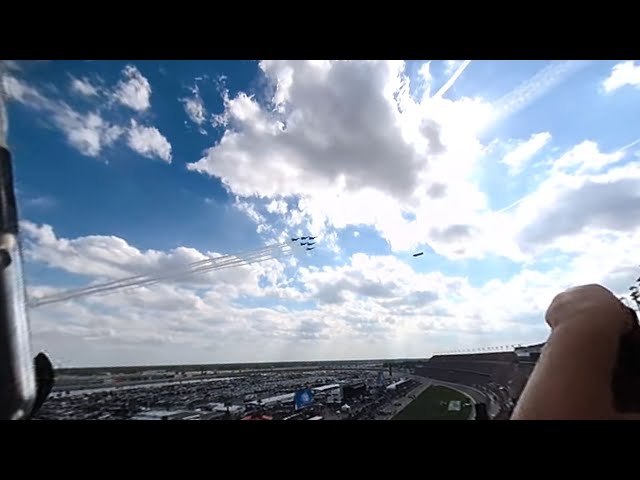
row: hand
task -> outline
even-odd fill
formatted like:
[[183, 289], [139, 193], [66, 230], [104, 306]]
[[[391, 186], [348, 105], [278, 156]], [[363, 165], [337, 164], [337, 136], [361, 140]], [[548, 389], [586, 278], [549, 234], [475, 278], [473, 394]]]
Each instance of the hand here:
[[593, 327], [605, 331], [611, 331], [621, 336], [630, 331], [633, 324], [623, 304], [607, 289], [599, 285], [592, 284], [568, 289], [555, 297], [548, 308], [546, 314], [546, 321], [554, 331], [560, 326], [583, 328]]

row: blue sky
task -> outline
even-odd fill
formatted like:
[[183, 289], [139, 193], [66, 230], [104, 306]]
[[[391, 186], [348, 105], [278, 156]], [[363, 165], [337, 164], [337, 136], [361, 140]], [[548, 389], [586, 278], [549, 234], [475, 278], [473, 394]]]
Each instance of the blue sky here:
[[293, 248], [291, 255], [178, 281], [38, 307], [30, 312], [35, 348], [46, 349], [59, 364], [80, 365], [399, 357], [423, 357], [439, 351], [541, 341], [548, 333], [541, 316], [556, 291], [578, 283], [600, 282], [621, 294], [633, 279], [639, 227], [631, 205], [640, 196], [639, 137], [636, 118], [640, 97], [640, 64], [632, 61], [433, 61], [398, 62], [204, 61], [56, 61], [4, 63], [9, 119], [8, 141], [14, 156], [29, 296], [38, 298], [68, 289], [164, 269], [218, 254], [229, 254], [284, 242], [307, 231], [319, 237], [315, 252]]

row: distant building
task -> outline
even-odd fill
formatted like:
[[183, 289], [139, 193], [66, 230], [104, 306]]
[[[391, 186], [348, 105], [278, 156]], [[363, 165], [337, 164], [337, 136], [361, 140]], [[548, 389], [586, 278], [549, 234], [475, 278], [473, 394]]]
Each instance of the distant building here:
[[365, 383], [360, 381], [345, 385], [342, 388], [342, 399], [345, 401], [349, 401], [355, 398], [360, 398], [364, 396], [367, 392], [367, 388]]
[[263, 399], [258, 403], [263, 406], [271, 406], [279, 404], [293, 404], [295, 395], [295, 393], [286, 393], [288, 394], [283, 394], [270, 397]]
[[330, 404], [340, 403], [342, 398], [341, 391], [341, 385], [336, 383], [319, 386], [312, 389], [314, 397], [317, 401], [324, 402]]
[[537, 362], [540, 356], [545, 343], [541, 343], [539, 344], [522, 347], [518, 347], [514, 349], [518, 361], [523, 362]]

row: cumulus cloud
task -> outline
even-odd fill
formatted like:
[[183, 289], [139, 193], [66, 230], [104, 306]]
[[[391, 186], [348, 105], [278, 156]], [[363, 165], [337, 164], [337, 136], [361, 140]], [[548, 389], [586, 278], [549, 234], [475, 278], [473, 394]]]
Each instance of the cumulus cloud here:
[[602, 86], [606, 93], [611, 93], [625, 86], [632, 86], [636, 88], [640, 88], [640, 65], [636, 65], [635, 61], [626, 61], [617, 64], [613, 67], [608, 77], [603, 81]]
[[[578, 234], [587, 230], [598, 231], [609, 231], [613, 234], [640, 230], [640, 172], [636, 169], [623, 168], [606, 174], [588, 177], [555, 177], [542, 185], [535, 199], [531, 199], [521, 208], [530, 212], [531, 218], [518, 235], [518, 241], [524, 246], [551, 244], [557, 238]], [[575, 250], [580, 252], [580, 246], [576, 244]]]
[[[156, 356], [166, 361], [236, 361], [326, 358], [356, 358], [360, 356], [426, 356], [438, 345], [486, 345], [488, 339], [505, 338], [505, 342], [541, 341], [546, 333], [542, 316], [549, 301], [560, 289], [579, 283], [599, 281], [619, 292], [636, 272], [631, 258], [638, 239], [630, 233], [611, 249], [608, 236], [591, 237], [583, 252], [544, 272], [526, 267], [513, 277], [472, 286], [465, 277], [448, 276], [439, 272], [417, 273], [411, 264], [392, 256], [353, 254], [344, 265], [318, 267], [301, 265], [293, 276], [282, 262], [274, 261], [206, 274], [201, 282], [175, 282], [44, 306], [30, 312], [35, 345], [45, 344], [57, 354], [91, 363], [101, 354], [112, 363], [121, 349], [138, 348], [134, 363], [148, 362]], [[133, 273], [148, 272], [203, 258], [205, 254], [183, 246], [170, 251], [140, 250], [118, 237], [98, 235], [74, 238], [59, 238], [50, 226], [23, 222], [25, 259], [95, 279], [119, 277]], [[270, 308], [239, 305], [243, 298], [256, 299], [275, 295], [281, 306]], [[28, 284], [30, 294], [52, 293], [53, 287]], [[97, 352], [86, 352], [79, 347], [88, 341]], [[266, 346], [257, 353], [255, 347], [258, 342]], [[302, 302], [303, 308], [294, 308], [296, 302]]]
[[[227, 101], [228, 128], [219, 144], [208, 150], [207, 156], [188, 166], [194, 170], [218, 176], [237, 193], [244, 196], [256, 195], [271, 196], [277, 194], [302, 194], [306, 191], [342, 183], [347, 189], [356, 190], [365, 185], [373, 185], [402, 196], [416, 187], [415, 169], [426, 162], [427, 152], [421, 158], [404, 139], [397, 104], [392, 95], [402, 85], [402, 62], [344, 62], [326, 63], [265, 61], [260, 64], [267, 77], [277, 86], [273, 99], [275, 106], [287, 110], [282, 116], [271, 112], [243, 93]], [[240, 178], [236, 159], [243, 156], [252, 163], [251, 168], [243, 167], [245, 174]]]
[[130, 148], [148, 158], [152, 158], [156, 157], [168, 163], [171, 163], [172, 156], [171, 152], [172, 148], [168, 140], [161, 134], [157, 128], [139, 125], [135, 120], [131, 120], [131, 126], [128, 131], [127, 142]]
[[[325, 235], [349, 226], [365, 225], [373, 227], [394, 251], [406, 251], [427, 244], [440, 254], [452, 259], [469, 257], [482, 258], [489, 252], [521, 259], [522, 254], [514, 240], [496, 233], [505, 220], [490, 211], [485, 193], [481, 191], [474, 176], [474, 169], [487, 148], [479, 139], [484, 127], [535, 101], [584, 66], [587, 62], [553, 62], [492, 106], [480, 98], [463, 98], [452, 100], [427, 94], [416, 100], [409, 93], [410, 82], [404, 72], [404, 62], [332, 62], [264, 61], [259, 65], [272, 88], [271, 102], [263, 103], [240, 91], [234, 98], [224, 91], [225, 111], [220, 116], [220, 123], [224, 128], [223, 136], [201, 159], [188, 165], [189, 169], [220, 178], [230, 191], [262, 208], [282, 196], [293, 198], [286, 213], [277, 212], [288, 227]], [[550, 132], [540, 132], [521, 142], [504, 158], [512, 173], [518, 172], [551, 140]], [[429, 63], [419, 69], [419, 81], [430, 85]], [[467, 225], [473, 235], [456, 235], [456, 227]], [[455, 73], [462, 73], [468, 64], [456, 63]]]
[[546, 146], [551, 139], [551, 134], [548, 132], [542, 132], [540, 133], [532, 134], [528, 140], [518, 142], [514, 148], [510, 152], [506, 154], [502, 161], [508, 166], [510, 175], [516, 175], [522, 172], [522, 171], [530, 160], [541, 150]]
[[141, 112], [147, 110], [150, 106], [150, 98], [152, 91], [150, 83], [135, 66], [129, 65], [124, 68], [122, 72], [124, 79], [119, 81], [113, 93], [113, 98], [119, 103], [136, 111]]
[[[273, 86], [272, 105], [264, 105], [242, 92], [231, 98], [225, 93], [224, 132], [220, 141], [208, 150], [203, 158], [188, 165], [189, 169], [217, 177], [235, 194], [247, 198], [256, 197], [272, 200], [282, 196], [298, 198], [298, 204], [285, 213], [288, 224], [321, 234], [334, 228], [362, 224], [374, 226], [395, 250], [413, 248], [416, 243], [430, 241], [428, 233], [443, 216], [433, 211], [443, 212], [449, 205], [456, 204], [462, 219], [473, 217], [487, 202], [468, 179], [483, 148], [475, 136], [491, 115], [491, 106], [477, 99], [464, 98], [457, 101], [426, 96], [416, 102], [409, 93], [409, 79], [404, 75], [404, 62], [361, 61], [319, 62], [264, 61], [260, 65], [267, 79]], [[440, 205], [430, 205], [423, 198], [430, 196], [439, 199]], [[408, 221], [403, 213], [411, 213], [416, 221]]]

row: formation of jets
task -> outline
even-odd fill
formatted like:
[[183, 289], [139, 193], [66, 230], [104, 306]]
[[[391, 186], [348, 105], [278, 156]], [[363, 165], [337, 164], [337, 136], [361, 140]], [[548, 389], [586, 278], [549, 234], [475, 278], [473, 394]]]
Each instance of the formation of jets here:
[[[318, 237], [316, 236], [301, 236], [299, 237], [291, 237], [291, 242], [295, 242], [302, 241], [298, 244], [307, 248], [305, 249], [308, 251], [314, 250], [316, 242], [312, 242]], [[411, 255], [414, 257], [418, 257], [424, 255], [424, 252], [418, 252]]]
[[[298, 244], [307, 248], [305, 249], [308, 251], [314, 250], [316, 242], [312, 242], [318, 237], [316, 236], [301, 236], [299, 237], [291, 237], [291, 242], [295, 242], [302, 241]], [[414, 257], [418, 257], [424, 255], [424, 252], [418, 252], [411, 255]]]
[[317, 236], [304, 236], [300, 237], [294, 237], [290, 239], [292, 240], [290, 241], [295, 242], [299, 240], [313, 240], [317, 238]]
[[306, 247], [306, 251], [310, 251], [314, 249], [315, 248], [314, 246], [316, 242], [311, 241], [314, 240], [318, 237], [316, 236], [303, 236], [299, 237], [292, 237], [291, 240], [293, 242], [297, 242], [301, 240], [306, 240], [299, 243], [302, 246]]

